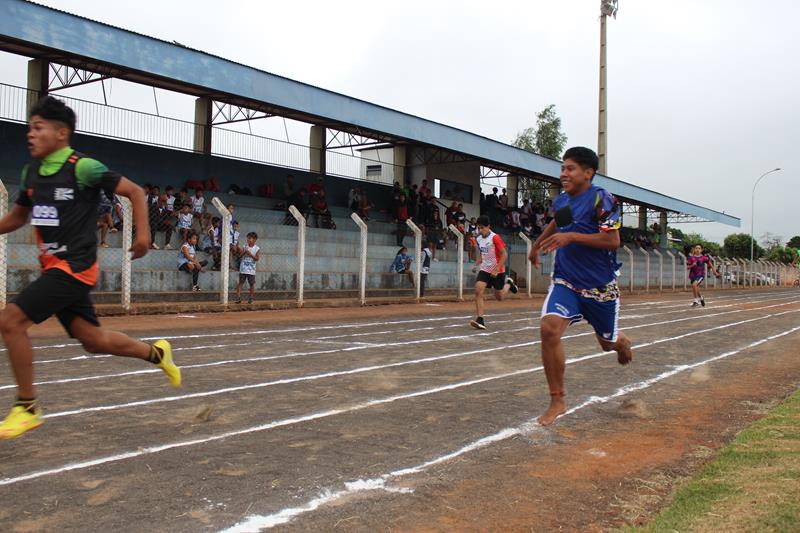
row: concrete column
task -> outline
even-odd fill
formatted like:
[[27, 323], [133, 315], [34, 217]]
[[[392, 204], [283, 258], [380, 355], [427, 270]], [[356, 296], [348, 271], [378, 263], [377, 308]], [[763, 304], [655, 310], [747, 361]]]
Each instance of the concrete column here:
[[399, 181], [405, 185], [410, 185], [412, 184], [408, 181], [411, 177], [406, 175], [406, 158], [407, 154], [406, 145], [395, 145], [393, 148], [393, 181]]
[[48, 93], [49, 79], [49, 61], [42, 59], [33, 59], [28, 62], [27, 75], [27, 84], [28, 94], [27, 92], [26, 110], [30, 110], [40, 98], [44, 96]]
[[664, 210], [660, 212], [659, 225], [661, 234], [660, 239], [660, 248], [666, 250], [668, 247], [668, 237], [667, 218], [667, 214]]
[[647, 231], [647, 208], [643, 206], [639, 206], [639, 222], [638, 229], [643, 231]]
[[310, 152], [310, 171], [321, 174], [326, 174], [326, 134], [327, 130], [325, 126], [313, 125], [310, 129], [310, 136], [309, 140]]
[[207, 155], [211, 153], [212, 119], [211, 115], [212, 109], [212, 103], [210, 99], [204, 97], [196, 99], [195, 104], [195, 122], [193, 148], [194, 152], [202, 153]]
[[517, 175], [508, 174], [506, 180], [507, 178], [507, 184], [506, 186], [509, 198], [509, 206], [513, 207], [517, 207], [519, 204], [519, 180]]

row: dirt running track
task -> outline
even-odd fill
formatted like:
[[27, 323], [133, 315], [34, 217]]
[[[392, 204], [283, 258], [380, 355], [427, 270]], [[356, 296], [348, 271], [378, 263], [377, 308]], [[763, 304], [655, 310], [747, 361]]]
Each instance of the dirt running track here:
[[[85, 354], [50, 322], [34, 330], [38, 391], [47, 416], [44, 426], [18, 440], [0, 443], [0, 530], [5, 531], [272, 531], [600, 531], [643, 521], [663, 504], [675, 480], [692, 472], [738, 431], [798, 387], [800, 375], [800, 291], [786, 289], [709, 293], [705, 309], [689, 309], [686, 294], [624, 298], [620, 326], [634, 341], [635, 363], [620, 368], [614, 355], [602, 354], [586, 323], [568, 329], [566, 341], [569, 413], [548, 429], [533, 423], [549, 400], [540, 364], [538, 314], [541, 298], [489, 304], [486, 332], [471, 331], [467, 323], [473, 308], [468, 304], [448, 304], [105, 319], [105, 324], [141, 337], [170, 337], [184, 376], [185, 387], [171, 390], [161, 372], [140, 361]], [[0, 378], [6, 404], [14, 397], [13, 381], [7, 369]]]

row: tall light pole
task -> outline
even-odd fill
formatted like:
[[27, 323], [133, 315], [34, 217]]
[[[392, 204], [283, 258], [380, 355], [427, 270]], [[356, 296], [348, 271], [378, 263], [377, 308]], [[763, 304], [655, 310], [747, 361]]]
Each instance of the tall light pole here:
[[776, 172], [781, 170], [781, 168], [776, 168], [766, 172], [759, 177], [754, 184], [752, 191], [751, 200], [751, 239], [750, 260], [752, 264], [754, 257], [754, 198], [756, 187], [761, 180], [766, 176], [771, 173]]
[[607, 144], [606, 131], [607, 127], [606, 100], [606, 20], [608, 16], [613, 16], [615, 19], [618, 8], [618, 0], [601, 0], [600, 33], [600, 59], [599, 82], [599, 103], [598, 126], [598, 141], [599, 173], [606, 175], [607, 170], [606, 163], [606, 152]]

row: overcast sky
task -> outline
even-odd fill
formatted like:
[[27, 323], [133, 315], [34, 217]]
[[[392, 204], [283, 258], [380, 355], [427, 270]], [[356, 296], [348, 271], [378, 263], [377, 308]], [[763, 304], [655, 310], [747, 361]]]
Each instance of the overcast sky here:
[[[43, 4], [219, 55], [248, 65], [510, 143], [518, 131], [535, 123], [535, 114], [548, 104], [555, 104], [570, 145], [596, 146], [599, 30], [599, 0], [453, 1], [317, 1], [271, 2], [226, 0], [108, 2], [91, 0], [39, 0]], [[730, 232], [750, 232], [750, 202], [753, 183], [762, 173], [779, 166], [784, 170], [766, 177], [756, 191], [756, 236], [769, 232], [788, 238], [800, 233], [796, 210], [800, 202], [799, 165], [795, 163], [800, 112], [799, 36], [800, 4], [797, 0], [673, 0], [669, 2], [621, 0], [618, 19], [608, 21], [608, 174], [614, 177], [742, 218], [741, 230], [713, 223], [680, 226], [719, 241]], [[25, 83], [24, 61], [0, 53], [0, 68], [5, 82]], [[118, 88], [112, 104], [152, 110], [152, 93], [131, 97]], [[159, 93], [159, 106], [189, 114], [191, 101]]]

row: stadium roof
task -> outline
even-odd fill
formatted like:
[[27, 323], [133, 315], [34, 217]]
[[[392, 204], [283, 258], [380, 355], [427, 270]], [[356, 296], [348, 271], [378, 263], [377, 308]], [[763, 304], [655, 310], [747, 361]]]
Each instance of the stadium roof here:
[[[307, 122], [392, 142], [405, 142], [439, 148], [479, 160], [486, 166], [551, 180], [559, 178], [560, 162], [469, 132], [263, 71], [203, 52], [23, 0], [3, 0], [0, 4], [0, 49], [32, 57], [42, 57], [54, 62], [107, 74], [118, 78], [261, 110]], [[741, 225], [739, 218], [606, 176], [598, 175], [594, 182], [629, 202], [735, 226]]]

